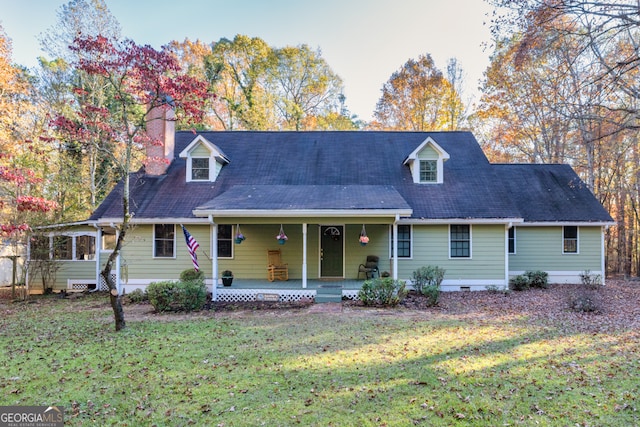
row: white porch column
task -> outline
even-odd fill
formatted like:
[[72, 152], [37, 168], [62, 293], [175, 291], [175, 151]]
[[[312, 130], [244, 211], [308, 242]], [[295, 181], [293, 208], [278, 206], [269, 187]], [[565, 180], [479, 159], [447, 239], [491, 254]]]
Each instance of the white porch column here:
[[513, 227], [513, 223], [508, 223], [505, 228], [505, 274], [504, 289], [508, 291], [509, 285], [509, 268], [510, 270], [509, 263], [509, 230]]
[[211, 229], [210, 233], [211, 237], [211, 249], [212, 271], [212, 301], [217, 301], [217, 293], [218, 271], [218, 256], [217, 258], [218, 249], [217, 234], [218, 236], [217, 224], [215, 223], [212, 215], [210, 215], [209, 220]]
[[303, 245], [303, 252], [302, 275], [302, 288], [307, 288], [307, 232], [308, 226], [307, 228], [307, 223], [302, 223]]
[[397, 222], [399, 218], [396, 215], [396, 219], [393, 224], [393, 235], [392, 248], [393, 246], [392, 253], [393, 273], [392, 277], [394, 281], [398, 279], [398, 258], [397, 254], [398, 250], [398, 227]]
[[101, 274], [101, 261], [102, 243], [103, 235], [101, 227], [96, 226], [97, 230], [96, 235], [96, 239], [95, 246], [96, 244], [95, 257], [95, 263], [96, 263], [95, 267], [96, 287], [93, 291], [100, 291], [101, 279], [100, 272]]
[[602, 226], [601, 229], [601, 278], [602, 286], [606, 285], [605, 281], [606, 275], [605, 254], [606, 253], [605, 244], [605, 236], [606, 226]]

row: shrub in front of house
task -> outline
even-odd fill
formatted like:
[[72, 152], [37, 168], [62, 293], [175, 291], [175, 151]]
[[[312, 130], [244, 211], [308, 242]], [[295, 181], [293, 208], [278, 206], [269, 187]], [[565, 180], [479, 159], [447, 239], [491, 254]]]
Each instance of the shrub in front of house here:
[[178, 304], [181, 308], [181, 310], [188, 311], [193, 311], [200, 310], [206, 302], [207, 292], [204, 280], [195, 280], [193, 281], [180, 282], [179, 287], [178, 300]]
[[175, 300], [177, 284], [179, 282], [173, 281], [162, 281], [160, 282], [152, 282], [147, 287], [147, 294], [150, 302], [153, 306], [156, 312], [175, 311], [176, 307], [175, 308], [176, 302]]
[[591, 274], [590, 270], [586, 270], [580, 273], [580, 277], [582, 285], [589, 288], [598, 288], [602, 284], [602, 280], [601, 275], [597, 274]]
[[152, 282], [147, 288], [148, 297], [156, 312], [177, 311], [192, 311], [201, 309], [204, 305], [206, 301], [206, 287], [203, 279], [195, 279], [197, 280], [179, 281], [172, 281]]
[[527, 271], [523, 274], [529, 279], [529, 286], [532, 288], [541, 288], [546, 289], [549, 287], [548, 280], [548, 273], [544, 271], [538, 271]]
[[371, 306], [395, 306], [405, 298], [406, 294], [406, 286], [404, 282], [386, 277], [388, 278], [376, 278], [368, 280], [364, 282], [361, 289], [358, 294], [359, 299], [366, 305]]
[[435, 306], [437, 303], [440, 295], [441, 289], [440, 287], [444, 277], [446, 270], [437, 266], [430, 265], [428, 266], [424, 266], [413, 272], [413, 285], [415, 290], [427, 298], [427, 302], [429, 306]]
[[519, 275], [510, 279], [510, 289], [516, 291], [522, 291], [530, 289], [530, 282], [529, 278], [525, 275]]
[[128, 294], [127, 293], [128, 300], [130, 303], [137, 304], [148, 300], [148, 296], [146, 292], [138, 288]]
[[193, 281], [200, 280], [204, 282], [205, 278], [205, 276], [204, 272], [200, 270], [196, 271], [194, 267], [189, 269], [183, 270], [180, 275], [180, 280], [184, 282], [189, 281]]

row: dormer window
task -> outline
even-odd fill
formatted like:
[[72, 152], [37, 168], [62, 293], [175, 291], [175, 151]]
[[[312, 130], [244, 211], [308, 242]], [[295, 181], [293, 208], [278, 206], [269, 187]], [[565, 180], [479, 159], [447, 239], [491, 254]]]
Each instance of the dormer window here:
[[228, 164], [229, 160], [220, 148], [203, 137], [199, 135], [181, 152], [179, 156], [186, 159], [186, 182], [203, 181], [215, 182], [224, 165]]
[[404, 164], [409, 166], [414, 183], [421, 184], [442, 184], [444, 181], [444, 162], [449, 159], [449, 154], [444, 150], [430, 137], [423, 142], [405, 159]]
[[420, 160], [420, 182], [426, 183], [431, 182], [437, 182], [437, 160]]
[[191, 180], [194, 181], [202, 180], [209, 181], [209, 158], [191, 158]]

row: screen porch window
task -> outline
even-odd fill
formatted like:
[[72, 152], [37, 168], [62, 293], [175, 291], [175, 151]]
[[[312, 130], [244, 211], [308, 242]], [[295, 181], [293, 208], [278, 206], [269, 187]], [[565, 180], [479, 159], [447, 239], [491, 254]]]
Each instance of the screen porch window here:
[[450, 225], [450, 254], [451, 258], [469, 258], [470, 256], [471, 243], [470, 226], [468, 225]]
[[49, 260], [51, 257], [51, 248], [50, 237], [46, 235], [34, 235], [31, 240], [30, 245], [30, 258], [33, 260]]
[[209, 180], [209, 171], [210, 167], [209, 162], [209, 158], [192, 158], [191, 161], [192, 166], [191, 170], [192, 174], [192, 180]]
[[73, 243], [73, 238], [70, 236], [60, 235], [62, 236], [54, 236], [53, 241], [53, 249], [54, 259], [61, 260], [72, 260], [73, 250], [72, 251]]
[[437, 160], [420, 160], [420, 182], [437, 182]]
[[80, 235], [75, 237], [75, 260], [94, 260], [95, 258], [96, 250], [95, 237], [86, 235]]
[[172, 224], [156, 224], [154, 227], [154, 257], [161, 258], [171, 258], [175, 256], [174, 248], [175, 246], [175, 226]]
[[578, 226], [563, 226], [563, 253], [578, 253]]

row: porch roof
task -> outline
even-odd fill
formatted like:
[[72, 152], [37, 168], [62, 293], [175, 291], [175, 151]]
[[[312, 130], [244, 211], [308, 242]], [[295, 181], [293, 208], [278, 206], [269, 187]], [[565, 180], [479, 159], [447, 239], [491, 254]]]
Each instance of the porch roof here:
[[355, 215], [368, 216], [411, 216], [412, 210], [407, 202], [393, 186], [377, 185], [235, 185], [203, 205], [195, 208], [193, 212], [194, 216], [218, 215], [240, 215], [244, 214], [269, 216], [277, 213], [280, 217], [284, 211], [289, 215], [325, 215], [333, 213], [342, 216], [351, 216]]

